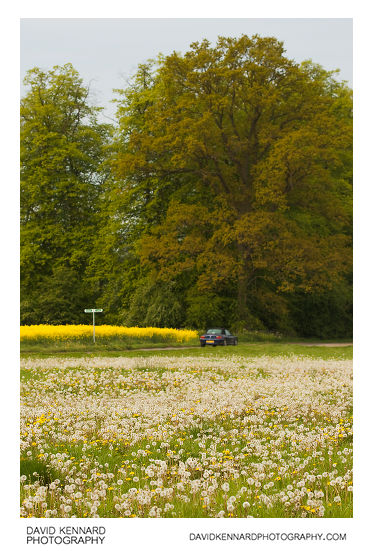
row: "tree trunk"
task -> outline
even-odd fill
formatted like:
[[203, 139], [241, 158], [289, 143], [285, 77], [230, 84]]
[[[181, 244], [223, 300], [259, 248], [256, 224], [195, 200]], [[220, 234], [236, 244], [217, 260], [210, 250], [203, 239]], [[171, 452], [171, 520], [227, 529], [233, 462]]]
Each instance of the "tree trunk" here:
[[245, 270], [239, 277], [238, 281], [237, 294], [237, 309], [239, 321], [245, 321], [247, 316], [247, 296], [248, 274]]

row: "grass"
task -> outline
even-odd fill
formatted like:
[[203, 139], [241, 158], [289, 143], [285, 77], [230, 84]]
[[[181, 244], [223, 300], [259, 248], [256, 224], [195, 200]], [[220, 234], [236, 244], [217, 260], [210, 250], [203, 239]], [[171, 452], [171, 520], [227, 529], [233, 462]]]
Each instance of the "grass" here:
[[71, 346], [59, 347], [37, 345], [21, 347], [21, 358], [37, 357], [41, 358], [53, 356], [58, 357], [118, 357], [122, 356], [131, 357], [145, 357], [154, 356], [155, 352], [158, 356], [173, 356], [180, 357], [187, 356], [204, 357], [208, 356], [219, 357], [227, 357], [241, 356], [246, 357], [269, 356], [306, 356], [311, 358], [330, 359], [353, 359], [353, 346], [337, 347], [328, 347], [312, 346], [312, 341], [309, 346], [293, 343], [243, 343], [236, 346], [220, 347], [204, 347], [194, 346], [183, 349], [186, 345], [175, 346], [172, 350], [153, 350], [156, 346], [151, 347], [147, 346], [148, 350], [132, 349], [118, 349], [110, 347], [94, 346], [85, 346], [75, 347]]
[[155, 348], [166, 348], [171, 346], [175, 348], [189, 346], [199, 346], [199, 342], [195, 339], [186, 343], [178, 343], [174, 341], [158, 341], [125, 339], [97, 339], [95, 344], [91, 341], [66, 341], [29, 340], [21, 341], [20, 347], [21, 353], [38, 354], [65, 354], [76, 353], [91, 354], [113, 352], [126, 352], [133, 349], [146, 348], [152, 349]]
[[25, 475], [30, 482], [33, 483], [37, 480], [44, 485], [50, 484], [56, 478], [61, 475], [56, 469], [52, 469], [48, 466], [42, 461], [36, 458], [21, 457], [20, 464], [20, 475]]

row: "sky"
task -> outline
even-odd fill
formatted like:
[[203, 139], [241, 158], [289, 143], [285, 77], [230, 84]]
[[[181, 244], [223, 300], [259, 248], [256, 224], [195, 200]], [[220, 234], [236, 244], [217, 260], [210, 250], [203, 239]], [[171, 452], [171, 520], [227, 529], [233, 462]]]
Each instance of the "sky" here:
[[89, 19], [57, 18], [49, 19], [25, 18], [20, 20], [20, 48], [21, 96], [26, 92], [22, 82], [27, 71], [36, 66], [44, 70], [70, 62], [78, 71], [86, 84], [90, 86], [92, 103], [103, 107], [107, 117], [115, 117], [115, 106], [112, 101], [115, 96], [113, 89], [126, 87], [126, 82], [136, 71], [137, 65], [161, 53], [167, 55], [174, 51], [185, 53], [191, 43], [206, 38], [214, 45], [218, 36], [238, 37], [244, 34], [251, 35], [273, 36], [284, 42], [287, 57], [299, 62], [309, 58], [329, 70], [340, 69], [338, 79], [347, 81], [352, 87], [352, 18], [252, 19], [243, 18], [219, 19], [184, 18], [170, 19], [120, 19], [101, 18]]

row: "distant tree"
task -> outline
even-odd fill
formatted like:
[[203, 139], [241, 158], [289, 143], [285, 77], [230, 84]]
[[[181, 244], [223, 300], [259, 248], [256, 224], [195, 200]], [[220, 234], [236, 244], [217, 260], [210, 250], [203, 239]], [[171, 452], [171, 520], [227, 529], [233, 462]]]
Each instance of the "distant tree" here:
[[[351, 269], [351, 155], [352, 109], [351, 92], [345, 84], [336, 81], [333, 74], [310, 62], [298, 64], [286, 57], [282, 43], [273, 38], [243, 36], [238, 39], [220, 37], [215, 48], [206, 40], [193, 44], [185, 55], [174, 53], [158, 60], [158, 64], [141, 66], [132, 86], [123, 92], [118, 112], [120, 125], [114, 169], [116, 180], [111, 197], [120, 216], [112, 227], [113, 249], [120, 250], [124, 258], [141, 259], [137, 274], [141, 280], [171, 282], [175, 302], [181, 295], [186, 306], [184, 323], [206, 323], [206, 311], [199, 307], [207, 301], [212, 314], [221, 298], [226, 299], [219, 319], [243, 327], [268, 326], [268, 311], [278, 327], [291, 327], [290, 298], [295, 294], [299, 297], [332, 292], [335, 286], [342, 288]], [[136, 288], [136, 282], [123, 278], [124, 302]], [[124, 246], [119, 243], [125, 233]]]
[[99, 109], [89, 105], [89, 90], [83, 83], [77, 72], [71, 64], [45, 71], [35, 68], [29, 71], [25, 79], [29, 90], [21, 102], [21, 323], [50, 323], [81, 322], [85, 319], [82, 310], [84, 306], [89, 306], [97, 295], [97, 290], [84, 281], [87, 264], [91, 253], [98, 226], [102, 188], [107, 175], [101, 168], [106, 155], [106, 147], [111, 131], [109, 126], [98, 122]]

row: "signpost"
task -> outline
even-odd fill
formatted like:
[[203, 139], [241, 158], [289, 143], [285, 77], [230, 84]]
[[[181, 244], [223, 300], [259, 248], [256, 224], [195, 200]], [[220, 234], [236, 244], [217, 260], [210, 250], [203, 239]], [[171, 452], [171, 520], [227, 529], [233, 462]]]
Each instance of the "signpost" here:
[[92, 313], [93, 315], [93, 341], [95, 344], [95, 313], [99, 312], [103, 312], [103, 309], [85, 309], [84, 312], [87, 313]]

